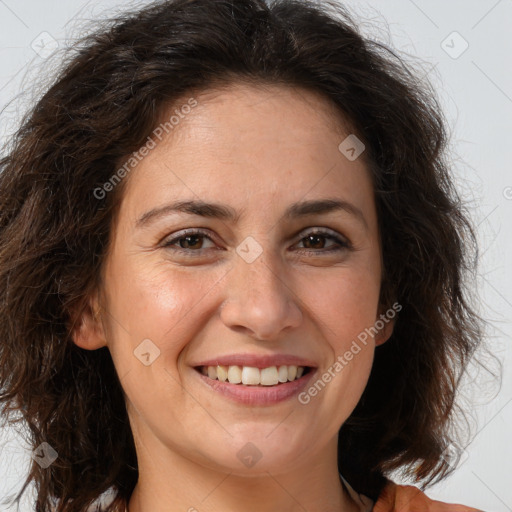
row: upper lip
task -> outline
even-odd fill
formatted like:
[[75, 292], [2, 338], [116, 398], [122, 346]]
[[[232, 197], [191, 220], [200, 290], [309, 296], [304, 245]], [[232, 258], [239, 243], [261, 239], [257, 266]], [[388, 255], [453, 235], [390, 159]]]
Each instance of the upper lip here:
[[207, 366], [242, 366], [259, 368], [260, 369], [275, 366], [291, 365], [315, 368], [314, 363], [304, 358], [292, 355], [284, 354], [271, 354], [267, 355], [245, 354], [232, 354], [230, 355], [218, 356], [214, 358], [198, 362], [193, 364], [194, 367]]

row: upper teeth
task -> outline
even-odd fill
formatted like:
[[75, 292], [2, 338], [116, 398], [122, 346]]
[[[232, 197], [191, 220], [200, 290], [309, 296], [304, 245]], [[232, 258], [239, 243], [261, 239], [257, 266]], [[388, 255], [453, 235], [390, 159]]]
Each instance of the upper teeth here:
[[232, 384], [257, 385], [265, 385], [270, 386], [295, 380], [302, 376], [304, 371], [304, 367], [292, 365], [273, 366], [261, 369], [254, 367], [245, 366], [241, 367], [236, 365], [230, 366], [224, 366], [220, 365], [216, 366], [201, 367], [201, 372], [205, 375], [212, 379], [217, 379], [220, 381], [227, 381]]

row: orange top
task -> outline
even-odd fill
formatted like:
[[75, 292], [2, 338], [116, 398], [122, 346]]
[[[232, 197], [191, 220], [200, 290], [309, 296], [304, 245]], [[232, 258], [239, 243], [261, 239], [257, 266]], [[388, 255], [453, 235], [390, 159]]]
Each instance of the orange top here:
[[341, 479], [349, 494], [360, 507], [360, 512], [483, 512], [473, 508], [464, 505], [450, 504], [438, 501], [432, 500], [417, 487], [407, 485], [403, 486], [390, 482], [382, 491], [376, 503], [369, 498], [361, 494], [358, 494], [340, 474]]
[[425, 495], [421, 490], [413, 486], [403, 486], [390, 483], [383, 490], [373, 508], [371, 512], [483, 512], [467, 506], [454, 504], [449, 504], [438, 501], [432, 500]]

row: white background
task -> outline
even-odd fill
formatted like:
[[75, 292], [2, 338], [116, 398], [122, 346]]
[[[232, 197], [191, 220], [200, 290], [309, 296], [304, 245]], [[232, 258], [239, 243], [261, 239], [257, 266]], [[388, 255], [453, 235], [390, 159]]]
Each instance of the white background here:
[[[481, 296], [481, 313], [490, 322], [487, 339], [490, 348], [503, 363], [502, 388], [484, 373], [474, 371], [464, 386], [465, 395], [474, 401], [470, 412], [476, 420], [473, 441], [466, 449], [460, 466], [450, 478], [428, 490], [429, 496], [443, 501], [463, 503], [490, 512], [512, 511], [512, 350], [511, 346], [512, 274], [510, 270], [512, 213], [512, 0], [376, 0], [371, 2], [351, 0], [344, 2], [357, 16], [364, 33], [391, 43], [397, 50], [409, 54], [411, 60], [421, 59], [419, 75], [430, 79], [436, 88], [449, 123], [454, 168], [461, 192], [469, 204], [479, 235], [481, 251], [479, 278], [475, 284]], [[45, 51], [57, 43], [62, 48], [70, 39], [83, 33], [86, 21], [102, 18], [128, 4], [119, 1], [49, 0], [0, 0], [0, 126], [0, 135], [4, 136], [10, 132], [30, 98], [30, 88], [34, 80], [42, 79], [51, 65]], [[0, 431], [0, 499], [17, 489], [24, 477], [30, 454], [22, 448], [20, 439], [10, 431]], [[29, 95], [12, 102], [21, 90], [29, 90]], [[29, 502], [25, 501], [21, 512], [30, 511]], [[478, 385], [470, 388], [470, 379]]]

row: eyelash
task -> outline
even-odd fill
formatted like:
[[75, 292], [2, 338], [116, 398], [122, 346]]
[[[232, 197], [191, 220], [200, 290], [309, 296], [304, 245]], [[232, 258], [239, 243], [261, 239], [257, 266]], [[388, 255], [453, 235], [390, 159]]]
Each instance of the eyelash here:
[[[311, 231], [306, 233], [300, 238], [299, 242], [301, 242], [309, 236], [321, 236], [330, 239], [336, 243], [339, 246], [331, 249], [305, 249], [301, 251], [307, 253], [330, 254], [348, 250], [352, 250], [352, 246], [350, 242], [325, 230], [318, 229], [314, 229]], [[163, 247], [172, 251], [185, 254], [192, 257], [202, 255], [202, 252], [209, 249], [203, 249], [195, 250], [172, 247], [172, 245], [190, 236], [202, 236], [213, 242], [212, 238], [204, 231], [196, 229], [193, 230], [183, 231], [182, 233], [166, 242], [164, 242]]]

